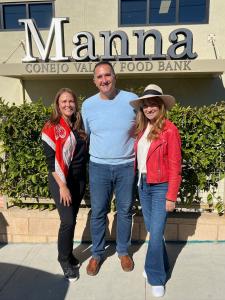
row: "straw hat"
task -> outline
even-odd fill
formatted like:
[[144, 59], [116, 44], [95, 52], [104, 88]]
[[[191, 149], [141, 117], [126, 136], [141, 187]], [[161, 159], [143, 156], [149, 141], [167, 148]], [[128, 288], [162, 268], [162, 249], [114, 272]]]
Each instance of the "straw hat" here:
[[134, 107], [134, 108], [138, 110], [143, 102], [144, 99], [148, 99], [154, 97], [158, 97], [163, 101], [165, 106], [167, 110], [170, 110], [174, 105], [176, 101], [174, 97], [170, 95], [164, 95], [162, 89], [158, 86], [154, 84], [149, 84], [144, 90], [143, 95], [137, 99], [130, 102], [130, 105]]

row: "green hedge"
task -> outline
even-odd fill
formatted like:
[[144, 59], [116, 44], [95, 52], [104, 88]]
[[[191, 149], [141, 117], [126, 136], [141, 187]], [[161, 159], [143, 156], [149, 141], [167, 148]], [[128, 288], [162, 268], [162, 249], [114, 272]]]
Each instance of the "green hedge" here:
[[3, 143], [2, 150], [6, 154], [1, 159], [0, 185], [1, 193], [17, 199], [24, 197], [49, 197], [49, 194], [47, 184], [47, 170], [40, 137], [40, 131], [50, 114], [50, 108], [45, 107], [41, 102], [32, 103], [28, 103], [18, 106], [14, 105], [10, 106], [0, 99], [0, 139]]
[[[0, 174], [0, 192], [14, 198], [19, 202], [22, 197], [49, 197], [49, 192], [47, 186], [47, 168], [40, 138], [40, 132], [43, 125], [49, 116], [51, 108], [47, 108], [40, 101], [35, 103], [26, 103], [19, 106], [13, 105], [11, 106], [0, 99], [0, 139], [2, 142], [2, 153], [6, 154], [0, 158], [1, 167]], [[221, 102], [213, 105], [200, 107], [183, 107], [177, 104], [170, 113], [170, 118], [178, 127], [180, 131], [182, 140], [183, 164], [183, 179], [180, 194], [181, 201], [188, 205], [194, 201], [199, 203], [202, 200], [197, 196], [200, 189], [208, 192], [208, 203], [211, 205], [214, 199], [218, 181], [224, 177], [225, 163], [225, 102]], [[223, 200], [218, 197], [216, 207], [219, 213], [223, 213], [224, 209]]]
[[224, 178], [225, 166], [225, 102], [223, 101], [212, 105], [204, 106], [199, 108], [195, 107], [183, 107], [179, 105], [175, 106], [170, 113], [170, 118], [178, 127], [181, 135], [182, 143], [182, 148], [183, 166], [182, 175], [183, 179], [180, 191], [180, 195], [181, 201], [187, 204], [190, 204], [194, 201], [199, 202], [202, 200], [198, 195], [200, 190], [208, 192], [207, 200], [209, 205], [212, 205], [215, 199], [216, 204], [216, 208], [219, 213], [224, 213], [224, 200], [219, 197], [215, 197], [216, 190], [218, 185], [218, 181]]

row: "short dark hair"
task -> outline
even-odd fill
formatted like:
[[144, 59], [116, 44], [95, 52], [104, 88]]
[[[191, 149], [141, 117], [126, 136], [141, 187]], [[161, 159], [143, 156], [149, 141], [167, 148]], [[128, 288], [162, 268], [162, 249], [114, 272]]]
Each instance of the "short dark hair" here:
[[114, 76], [115, 74], [115, 73], [113, 65], [108, 61], [101, 61], [97, 63], [96, 64], [94, 68], [94, 71], [93, 71], [95, 75], [95, 72], [96, 68], [103, 65], [108, 65], [111, 69]]

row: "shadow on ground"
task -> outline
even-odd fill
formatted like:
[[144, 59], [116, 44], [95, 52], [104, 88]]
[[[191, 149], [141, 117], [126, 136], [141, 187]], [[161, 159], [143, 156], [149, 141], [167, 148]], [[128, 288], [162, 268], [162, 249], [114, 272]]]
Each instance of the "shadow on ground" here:
[[178, 228], [178, 240], [176, 241], [171, 241], [167, 239], [166, 246], [168, 254], [170, 266], [170, 270], [168, 276], [168, 280], [171, 278], [175, 264], [181, 252], [186, 245], [188, 241], [195, 233], [198, 218], [202, 215], [198, 212], [190, 213], [179, 213], [174, 212], [176, 213], [171, 213], [170, 215], [177, 219], [181, 218], [183, 219], [182, 224], [183, 222], [183, 226]]
[[0, 263], [0, 299], [3, 300], [40, 300], [61, 300], [65, 299], [69, 284], [62, 275], [56, 275], [36, 269], [18, 265], [5, 263]]
[[[91, 209], [88, 214], [87, 221], [82, 235], [81, 242], [82, 243], [77, 244], [77, 246], [75, 242], [75, 247], [73, 251], [73, 254], [78, 258], [81, 263], [83, 263], [87, 260], [92, 257], [92, 254], [91, 249], [92, 245], [90, 239], [91, 235], [90, 234], [90, 227]], [[104, 259], [106, 259], [111, 256], [115, 254], [116, 250], [115, 240], [116, 224], [116, 217], [115, 215], [113, 222], [111, 230], [109, 230], [109, 223], [107, 218], [106, 227], [106, 243], [105, 248]]]
[[[177, 212], [168, 214], [171, 219], [175, 218], [176, 220], [177, 228], [176, 226], [177, 234], [176, 232], [177, 237], [175, 241], [171, 241], [169, 237], [174, 236], [174, 233], [170, 230], [174, 230], [174, 226], [170, 227], [171, 224], [174, 224], [173, 221], [167, 222], [169, 225], [165, 235], [167, 252], [168, 254], [170, 269], [167, 280], [171, 278], [173, 271], [174, 267], [179, 256], [183, 249], [186, 245], [188, 241], [194, 238], [190, 238], [195, 234], [197, 222], [198, 218], [202, 215], [198, 212], [189, 213]], [[143, 228], [141, 235], [142, 240], [137, 240], [132, 243], [133, 247], [132, 248], [132, 254], [138, 251], [143, 244], [144, 243], [148, 243], [147, 235], [147, 231]], [[135, 228], [135, 216], [134, 219], [134, 224], [133, 228]], [[137, 216], [141, 216], [138, 213]], [[143, 267], [144, 270], [144, 264]]]
[[[87, 221], [82, 235], [81, 242], [82, 243], [77, 244], [77, 246], [75, 242], [75, 247], [73, 251], [73, 254], [79, 259], [82, 264], [92, 256], [91, 250], [92, 244], [91, 246], [90, 235], [90, 227], [91, 209], [88, 214]], [[109, 221], [107, 217], [106, 224], [106, 232], [105, 234], [106, 240], [104, 257], [104, 261], [105, 260], [116, 253], [116, 237], [117, 219], [117, 215], [115, 212], [114, 218], [111, 224], [109, 224]], [[129, 253], [132, 257], [136, 251], [137, 252], [144, 242], [135, 240], [131, 242], [132, 247], [130, 247], [129, 252]], [[133, 216], [133, 223], [131, 238], [133, 239], [135, 225], [136, 221], [135, 214]]]
[[7, 245], [7, 243], [0, 243], [0, 249]]
[[[170, 264], [170, 271], [168, 275], [168, 281], [172, 274], [174, 267], [179, 256], [185, 246], [186, 246], [187, 242], [195, 233], [197, 221], [201, 214], [196, 212], [194, 213], [189, 213], [175, 212], [170, 214], [170, 218], [182, 219], [182, 226], [177, 227], [177, 240], [173, 241], [170, 240], [170, 236], [175, 236], [171, 231], [175, 227], [168, 227], [169, 229], [165, 237], [167, 242], [166, 243], [167, 250]], [[75, 244], [74, 255], [79, 259], [82, 264], [92, 256], [91, 249], [91, 241], [86, 237], [90, 237], [90, 224], [91, 210], [89, 212], [85, 228], [82, 237], [82, 242], [76, 246]], [[141, 213], [133, 213], [132, 241], [130, 249], [130, 255], [133, 256], [141, 248], [144, 243], [148, 243], [147, 239], [147, 233], [146, 229], [142, 228], [141, 235], [141, 240], [137, 239], [135, 231], [139, 227]], [[105, 249], [104, 260], [117, 253], [116, 252], [116, 245], [115, 241], [116, 233], [117, 215], [115, 214], [112, 224], [107, 223], [106, 230], [106, 245]], [[174, 223], [168, 222], [168, 226]], [[180, 224], [179, 219], [176, 223], [176, 224]]]
[[8, 223], [7, 222], [3, 214], [0, 211], [0, 248], [1, 248], [8, 243], [7, 232]]

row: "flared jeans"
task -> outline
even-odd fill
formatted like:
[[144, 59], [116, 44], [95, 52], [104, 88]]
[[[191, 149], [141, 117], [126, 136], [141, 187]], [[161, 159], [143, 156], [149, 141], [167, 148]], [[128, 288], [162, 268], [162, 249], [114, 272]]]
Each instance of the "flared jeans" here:
[[145, 271], [147, 275], [148, 281], [151, 285], [155, 286], [160, 285], [165, 285], [167, 277], [167, 273], [169, 269], [169, 265], [167, 253], [165, 244], [164, 235], [165, 226], [167, 218], [166, 205], [166, 195], [168, 188], [168, 183], [152, 184], [146, 183], [146, 176], [142, 175], [139, 187], [139, 194], [145, 225], [147, 230], [150, 234], [150, 236], [145, 262]]

